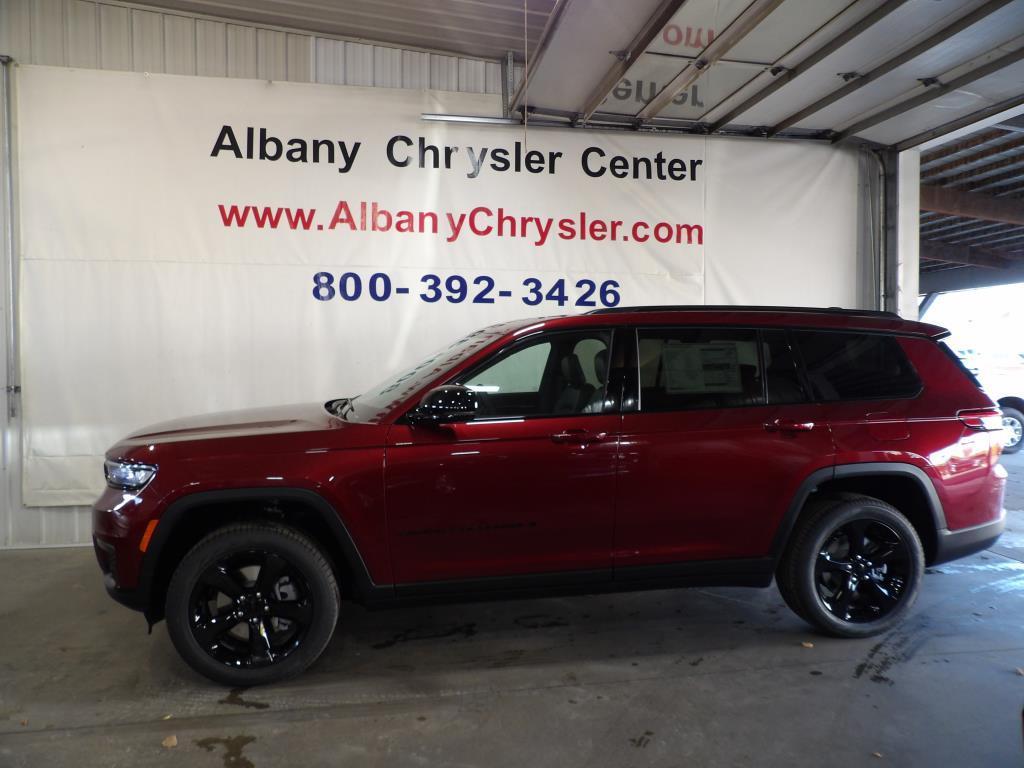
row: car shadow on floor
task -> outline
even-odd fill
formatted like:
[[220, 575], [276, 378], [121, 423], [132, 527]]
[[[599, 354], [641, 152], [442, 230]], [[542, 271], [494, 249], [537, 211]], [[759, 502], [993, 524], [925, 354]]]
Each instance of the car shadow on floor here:
[[636, 593], [405, 607], [372, 611], [345, 603], [334, 639], [318, 663], [308, 674], [311, 680], [326, 675], [399, 675], [600, 663], [640, 665], [645, 657], [686, 656], [695, 659], [718, 652], [798, 644], [814, 631], [789, 611], [775, 589], [719, 589], [662, 590]]

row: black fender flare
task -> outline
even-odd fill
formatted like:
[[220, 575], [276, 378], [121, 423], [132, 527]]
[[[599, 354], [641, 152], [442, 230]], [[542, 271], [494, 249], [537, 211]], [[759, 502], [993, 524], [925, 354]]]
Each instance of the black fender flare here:
[[142, 561], [137, 591], [137, 600], [151, 623], [162, 617], [163, 607], [151, 604], [163, 551], [178, 525], [195, 508], [223, 503], [262, 502], [285, 500], [301, 503], [314, 512], [333, 534], [354, 580], [353, 589], [356, 596], [361, 602], [372, 603], [381, 601], [393, 596], [393, 585], [380, 585], [374, 583], [364, 560], [342, 518], [331, 504], [319, 494], [308, 489], [288, 487], [256, 487], [250, 488], [196, 492], [176, 499], [163, 511]]
[[810, 496], [824, 483], [832, 480], [866, 476], [899, 476], [913, 480], [924, 494], [937, 537], [941, 538], [947, 530], [946, 518], [939, 497], [931, 480], [922, 469], [912, 464], [901, 462], [868, 462], [838, 465], [821, 469], [811, 473], [801, 484], [794, 495], [773, 539], [770, 552], [771, 559], [777, 564], [783, 552], [800, 513]]

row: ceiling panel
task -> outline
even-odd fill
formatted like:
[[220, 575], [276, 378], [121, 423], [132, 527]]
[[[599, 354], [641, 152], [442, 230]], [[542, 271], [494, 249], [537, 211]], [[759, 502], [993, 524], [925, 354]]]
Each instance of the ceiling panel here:
[[921, 78], [938, 77], [940, 81], [947, 81], [1021, 45], [1012, 41], [1024, 28], [1024, 2], [1005, 7], [982, 22], [950, 38], [941, 44], [828, 107], [797, 123], [797, 127], [818, 129], [827, 128], [838, 128], [859, 119], [894, 100], [907, 98], [923, 90], [919, 82]]
[[721, 61], [712, 67], [685, 91], [681, 93], [658, 116], [698, 120], [703, 117], [712, 106], [724, 100], [748, 82], [764, 69], [763, 65], [758, 64]]
[[[884, 5], [884, 0], [857, 0], [779, 58], [776, 63], [786, 69], [793, 69], [832, 40]], [[713, 122], [735, 107], [774, 83], [776, 76], [767, 69], [727, 101], [712, 108], [704, 118], [709, 122]], [[751, 110], [740, 117], [744, 124], [757, 125], [764, 124], [755, 122], [749, 116], [756, 113]], [[784, 9], [791, 4], [796, 7], [794, 0], [790, 0], [778, 10]], [[805, 75], [799, 79], [801, 93]]]
[[[667, 56], [645, 53], [640, 56], [624, 77], [598, 108], [598, 112], [620, 115], [635, 115], [679, 72], [681, 59], [674, 56]], [[679, 99], [689, 99], [689, 89], [687, 94], [680, 95]]]
[[756, 28], [731, 49], [725, 58], [731, 60], [757, 62], [771, 64], [785, 55], [804, 40], [833, 20], [842, 12], [853, 7], [856, 3], [849, 0], [819, 0], [809, 3], [790, 0], [777, 8]]
[[[610, 92], [594, 114], [598, 122], [602, 115], [634, 116], [686, 67], [695, 75], [694, 61], [714, 39], [724, 43], [730, 24], [734, 37], [744, 13], [762, 6], [754, 0], [617, 0], [525, 0], [502, 0], [153, 0], [155, 6], [329, 34], [497, 59], [511, 49], [519, 60], [529, 51], [534, 72], [524, 102], [553, 119], [577, 120], [607, 88]], [[714, 125], [744, 105], [724, 128], [731, 132], [772, 126], [832, 93], [994, 0], [785, 0], [672, 100], [658, 116]], [[862, 87], [854, 89], [792, 126], [798, 132], [838, 131], [930, 92], [920, 79], [937, 77], [941, 84], [1024, 45], [1024, 0], [1013, 0], [971, 26]], [[1015, 64], [860, 132], [854, 137], [891, 144], [994, 105], [1013, 108], [1024, 95], [1024, 65]], [[636, 40], [651, 42], [614, 85], [627, 49], [643, 45]], [[537, 45], [557, 6], [559, 23], [540, 55]], [[667, 24], [649, 22], [673, 14]]]
[[[787, 86], [767, 98], [739, 118], [738, 122], [750, 125], [772, 125], [844, 85], [843, 73], [866, 73], [883, 62], [931, 35], [961, 16], [982, 4], [985, 0], [971, 0], [964, 2], [957, 0], [910, 0], [850, 42], [825, 58]], [[802, 51], [782, 63], [792, 67], [807, 54]]]
[[[435, 50], [493, 59], [503, 58], [507, 50], [515, 51], [518, 59], [522, 61], [524, 49], [524, 0], [152, 0], [146, 4], [160, 8], [206, 14], [255, 23], [297, 28], [318, 33]], [[526, 0], [525, 31], [531, 48], [536, 45], [556, 0]]]
[[632, 0], [627, 3], [620, 0], [577, 0], [568, 5], [563, 14], [554, 40], [538, 63], [530, 82], [527, 103], [533, 106], [549, 107], [576, 112], [583, 109], [584, 103], [616, 61], [616, 53], [627, 48], [646, 21], [658, 8], [661, 0]]
[[973, 113], [985, 107], [1021, 93], [1024, 89], [1024, 62], [1019, 62], [998, 72], [976, 81], [969, 86], [941, 97], [858, 134], [862, 138], [886, 144], [891, 144], [959, 117]]
[[696, 55], [705, 47], [746, 9], [752, 4], [752, 0], [687, 0], [666, 26], [663, 31], [647, 48], [647, 52], [688, 56]]

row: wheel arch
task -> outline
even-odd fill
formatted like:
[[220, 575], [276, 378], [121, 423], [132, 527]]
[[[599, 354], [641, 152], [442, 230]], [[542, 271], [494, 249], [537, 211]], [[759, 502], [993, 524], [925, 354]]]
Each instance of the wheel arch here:
[[921, 539], [927, 563], [932, 563], [939, 552], [940, 539], [947, 527], [942, 505], [932, 481], [922, 469], [912, 464], [893, 462], [871, 462], [858, 464], [839, 465], [814, 472], [805, 479], [796, 493], [773, 541], [771, 555], [774, 561], [778, 563], [802, 514], [810, 500], [828, 494], [853, 493], [877, 498], [890, 504], [906, 516]]
[[345, 594], [362, 602], [371, 602], [391, 592], [391, 586], [375, 585], [353, 538], [335, 508], [319, 494], [303, 488], [253, 488], [202, 492], [186, 495], [172, 502], [160, 517], [142, 562], [139, 584], [144, 614], [151, 625], [163, 619], [166, 591], [177, 562], [204, 536], [216, 529], [235, 522], [266, 520], [283, 523], [307, 535], [323, 549]]
[[1007, 396], [999, 399], [996, 404], [1002, 407], [1008, 407], [1013, 408], [1023, 413], [1024, 413], [1024, 398], [1013, 396]]

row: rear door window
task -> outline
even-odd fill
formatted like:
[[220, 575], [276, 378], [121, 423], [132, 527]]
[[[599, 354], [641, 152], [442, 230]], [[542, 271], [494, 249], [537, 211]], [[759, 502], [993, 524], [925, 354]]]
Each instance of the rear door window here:
[[764, 401], [757, 332], [751, 329], [677, 328], [639, 329], [637, 337], [641, 411], [656, 412], [763, 405]]
[[896, 339], [889, 335], [824, 331], [794, 331], [792, 334], [804, 363], [808, 379], [818, 400], [826, 401], [914, 398], [921, 391], [921, 383]]

